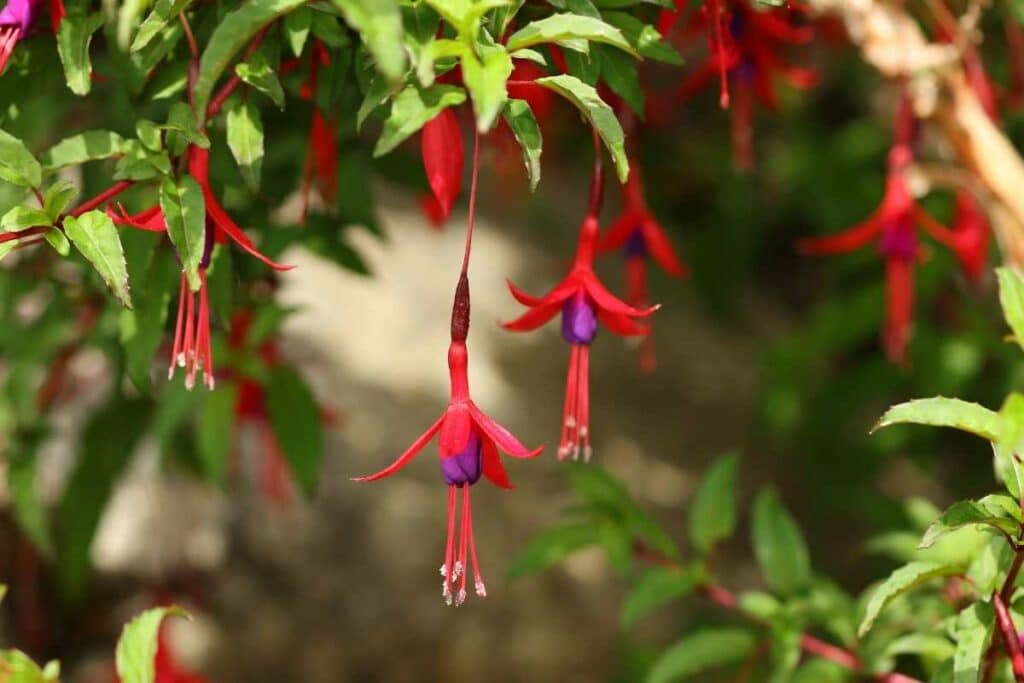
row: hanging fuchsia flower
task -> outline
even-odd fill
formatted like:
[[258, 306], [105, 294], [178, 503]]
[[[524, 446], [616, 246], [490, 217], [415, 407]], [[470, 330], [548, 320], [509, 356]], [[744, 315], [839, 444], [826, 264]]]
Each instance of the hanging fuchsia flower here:
[[571, 348], [558, 458], [562, 460], [571, 455], [574, 460], [582, 457], [588, 462], [591, 456], [589, 408], [589, 350], [598, 330], [599, 321], [616, 334], [627, 336], [641, 336], [649, 333], [649, 328], [639, 324], [633, 319], [650, 316], [658, 307], [636, 308], [620, 300], [607, 290], [592, 269], [599, 233], [597, 214], [600, 209], [603, 179], [598, 155], [591, 190], [590, 208], [581, 228], [574, 265], [568, 275], [545, 296], [535, 297], [523, 292], [509, 280], [508, 285], [514, 298], [531, 309], [517, 319], [504, 324], [505, 329], [522, 332], [536, 329], [561, 312], [562, 316], [561, 333]]
[[[802, 89], [813, 87], [818, 81], [817, 71], [788, 64], [780, 54], [788, 47], [805, 44], [813, 38], [813, 28], [806, 24], [806, 12], [794, 2], [783, 8], [758, 9], [746, 0], [707, 0], [681, 30], [679, 40], [684, 43], [703, 33], [707, 34], [709, 53], [707, 59], [682, 81], [674, 93], [677, 99], [687, 99], [703, 88], [717, 76], [719, 81], [721, 107], [730, 108], [733, 91], [736, 99], [732, 123], [734, 157], [740, 169], [753, 166], [753, 101], [755, 97], [765, 108], [774, 109], [779, 105], [774, 81], [779, 77], [794, 87]], [[674, 11], [664, 10], [659, 19], [659, 31], [664, 35], [670, 34], [689, 2], [678, 0]]]
[[[319, 68], [330, 66], [330, 54], [320, 40], [315, 40], [311, 54], [309, 76], [300, 89], [300, 98], [313, 102], [307, 153], [300, 192], [301, 202], [299, 223], [303, 224], [307, 217], [311, 192], [314, 186], [324, 203], [330, 206], [334, 206], [337, 195], [337, 116], [326, 118], [316, 102]], [[282, 64], [281, 70], [282, 74], [290, 72], [302, 64], [296, 59]]]
[[[469, 327], [469, 283], [464, 269], [459, 281], [452, 318], [452, 339], [448, 353], [450, 380], [450, 401], [445, 413], [418, 438], [402, 455], [386, 468], [374, 474], [354, 479], [363, 482], [374, 481], [391, 475], [403, 468], [437, 435], [442, 477], [448, 488], [448, 530], [444, 563], [441, 568], [443, 597], [448, 604], [462, 605], [467, 595], [466, 587], [469, 570], [468, 558], [472, 563], [475, 591], [478, 596], [486, 598], [486, 590], [479, 567], [473, 532], [470, 489], [483, 476], [500, 488], [509, 489], [513, 488], [499, 455], [499, 450], [514, 458], [534, 458], [542, 452], [543, 446], [531, 451], [506, 429], [480, 410], [471, 399], [467, 375], [468, 353], [465, 343]], [[456, 509], [459, 488], [462, 490], [462, 515], [456, 540]]]
[[423, 127], [421, 135], [421, 151], [428, 182], [431, 189], [431, 195], [423, 198], [421, 205], [434, 227], [440, 227], [446, 221], [461, 190], [464, 159], [463, 139], [456, 114], [451, 108], [445, 108]]
[[[26, 37], [35, 22], [42, 5], [42, 0], [9, 0], [0, 12], [0, 74], [2, 74], [17, 44]], [[51, 25], [55, 34], [65, 12], [62, 0], [50, 0]]]
[[[626, 282], [628, 303], [641, 309], [650, 305], [647, 270], [648, 257], [653, 258], [669, 276], [676, 278], [686, 277], [687, 271], [671, 244], [664, 229], [647, 208], [638, 166], [631, 163], [631, 172], [625, 188], [625, 205], [623, 211], [600, 241], [598, 247], [599, 252], [622, 248], [626, 257]], [[652, 337], [649, 333], [643, 340], [641, 350], [641, 365], [645, 372], [652, 372], [656, 364]]]
[[910, 337], [914, 302], [914, 266], [920, 255], [915, 226], [920, 226], [942, 242], [949, 233], [916, 204], [907, 185], [905, 173], [913, 158], [908, 144], [896, 144], [890, 153], [888, 177], [885, 196], [880, 207], [870, 218], [841, 234], [828, 237], [802, 240], [799, 244], [800, 251], [809, 254], [832, 254], [852, 251], [877, 238], [880, 251], [886, 262], [887, 297], [886, 302], [886, 320], [883, 343], [887, 356], [895, 362], [901, 363], [906, 360], [906, 348]]
[[[204, 248], [199, 267], [200, 286], [198, 294], [190, 288], [184, 270], [181, 275], [178, 310], [168, 378], [172, 380], [177, 367], [184, 368], [186, 388], [192, 389], [201, 371], [206, 388], [213, 389], [215, 382], [212, 361], [209, 308], [206, 275], [214, 243], [226, 243], [229, 239], [246, 251], [276, 270], [290, 270], [293, 266], [279, 264], [260, 253], [253, 242], [231, 218], [216, 199], [209, 182], [209, 151], [192, 146], [189, 150], [189, 174], [197, 181], [203, 192], [206, 211], [206, 223]], [[154, 232], [166, 232], [166, 221], [159, 205], [151, 207], [133, 215], [128, 214], [120, 205], [107, 208], [107, 213], [116, 224]]]

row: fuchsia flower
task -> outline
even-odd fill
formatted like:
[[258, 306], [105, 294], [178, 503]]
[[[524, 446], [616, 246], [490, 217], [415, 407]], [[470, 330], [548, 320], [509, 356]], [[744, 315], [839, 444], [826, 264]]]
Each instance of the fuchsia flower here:
[[[0, 13], [0, 74], [2, 74], [17, 44], [26, 37], [36, 20], [42, 4], [42, 0], [9, 0]], [[50, 0], [51, 25], [55, 34], [65, 12], [62, 0]]]
[[886, 308], [887, 312], [883, 343], [887, 356], [894, 362], [903, 363], [906, 359], [906, 348], [910, 337], [914, 302], [914, 266], [920, 255], [915, 224], [934, 235], [937, 222], [916, 204], [907, 185], [905, 172], [914, 159], [909, 144], [898, 142], [889, 153], [889, 169], [885, 195], [881, 205], [871, 217], [843, 233], [829, 237], [800, 240], [799, 249], [806, 254], [831, 254], [852, 251], [877, 238], [880, 251], [886, 262], [887, 299]]
[[571, 348], [558, 458], [562, 461], [571, 454], [574, 460], [582, 457], [588, 462], [591, 456], [589, 413], [589, 348], [597, 334], [599, 321], [616, 334], [627, 336], [641, 336], [649, 333], [649, 328], [639, 324], [633, 319], [649, 316], [659, 307], [636, 308], [620, 300], [607, 290], [592, 269], [599, 233], [597, 214], [601, 201], [602, 176], [598, 156], [591, 193], [590, 209], [581, 229], [574, 264], [568, 275], [543, 297], [535, 297], [523, 292], [509, 280], [508, 285], [514, 298], [531, 309], [517, 319], [503, 325], [507, 329], [520, 332], [534, 330], [561, 312], [562, 318], [561, 333]]
[[[198, 306], [195, 292], [190, 288], [184, 270], [181, 275], [178, 310], [168, 378], [172, 380], [177, 367], [185, 368], [185, 384], [190, 390], [194, 387], [197, 374], [202, 371], [204, 384], [212, 391], [215, 382], [212, 361], [209, 308], [206, 281], [206, 275], [214, 243], [224, 243], [229, 239], [246, 251], [276, 270], [290, 270], [293, 266], [279, 264], [260, 253], [253, 242], [231, 218], [216, 199], [209, 182], [209, 151], [194, 146], [189, 149], [189, 173], [202, 188], [206, 211], [206, 224], [204, 250], [199, 266], [200, 288]], [[159, 205], [129, 216], [119, 204], [116, 209], [108, 207], [106, 212], [116, 224], [156, 232], [166, 232], [166, 221]]]
[[322, 199], [328, 206], [334, 206], [337, 194], [337, 147], [336, 136], [337, 120], [335, 115], [327, 119], [315, 101], [318, 79], [318, 69], [322, 66], [330, 66], [330, 55], [321, 41], [316, 40], [312, 51], [309, 77], [300, 90], [300, 97], [313, 102], [313, 111], [311, 119], [307, 156], [304, 168], [301, 189], [302, 202], [299, 222], [304, 223], [307, 215], [311, 190], [315, 179], [316, 188]]
[[[374, 481], [391, 475], [403, 468], [437, 435], [442, 476], [448, 488], [448, 529], [444, 563], [441, 568], [442, 582], [442, 595], [448, 604], [462, 605], [466, 598], [466, 587], [469, 570], [467, 555], [472, 564], [476, 595], [486, 598], [486, 590], [479, 567], [473, 534], [470, 489], [483, 476], [500, 488], [509, 489], [513, 488], [499, 456], [499, 450], [514, 458], [534, 458], [542, 452], [543, 446], [531, 451], [505, 428], [481, 411], [471, 399], [467, 375], [468, 353], [465, 343], [469, 327], [469, 283], [464, 271], [458, 285], [452, 319], [452, 339], [448, 354], [450, 378], [450, 402], [444, 414], [388, 467], [374, 474], [354, 479], [361, 482]], [[456, 551], [456, 510], [458, 489], [462, 489], [462, 513]]]
[[[788, 47], [806, 44], [814, 37], [813, 28], [805, 24], [805, 11], [794, 3], [784, 8], [758, 9], [746, 0], [707, 0], [682, 29], [680, 38], [684, 42], [701, 33], [708, 33], [708, 58], [678, 86], [675, 93], [677, 99], [687, 99], [703, 88], [717, 76], [720, 83], [720, 105], [729, 109], [731, 101], [730, 88], [735, 91], [736, 101], [732, 126], [734, 157], [739, 168], [750, 168], [753, 164], [752, 134], [753, 100], [755, 96], [765, 108], [774, 109], [779, 105], [774, 79], [781, 78], [794, 87], [802, 89], [813, 87], [818, 81], [817, 71], [790, 65], [778, 54]], [[676, 9], [662, 11], [657, 28], [665, 36], [672, 31], [688, 2], [677, 0]]]
[[428, 182], [432, 193], [421, 199], [421, 206], [434, 227], [441, 227], [447, 219], [461, 190], [464, 160], [464, 152], [462, 135], [456, 114], [451, 108], [445, 108], [423, 127], [421, 135], [421, 151]]
[[[626, 276], [627, 298], [630, 304], [638, 308], [650, 306], [647, 270], [648, 257], [652, 257], [669, 276], [676, 278], [686, 277], [687, 271], [671, 244], [664, 229], [647, 208], [638, 166], [631, 163], [631, 172], [625, 188], [625, 205], [622, 212], [598, 244], [599, 252], [622, 248], [626, 257]], [[641, 366], [645, 372], [652, 372], [656, 364], [652, 338], [649, 334], [644, 337], [641, 349]]]

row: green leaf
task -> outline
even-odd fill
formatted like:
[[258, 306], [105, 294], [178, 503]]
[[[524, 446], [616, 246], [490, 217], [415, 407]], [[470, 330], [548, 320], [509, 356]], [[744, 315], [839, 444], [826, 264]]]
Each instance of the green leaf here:
[[700, 554], [707, 554], [716, 543], [729, 537], [735, 529], [736, 521], [735, 482], [739, 456], [734, 454], [719, 459], [707, 472], [693, 499], [689, 517], [689, 535], [692, 543]]
[[951, 427], [972, 433], [994, 442], [998, 440], [1001, 428], [999, 415], [981, 405], [953, 398], [935, 397], [931, 398], [914, 400], [890, 407], [873, 428], [872, 432], [894, 424], [910, 423], [923, 425]]
[[159, 127], [171, 131], [172, 135], [168, 136], [168, 148], [172, 150], [175, 155], [184, 153], [186, 144], [176, 144], [173, 138], [175, 133], [181, 136], [185, 143], [194, 145], [207, 150], [210, 145], [209, 139], [201, 129], [192, 109], [183, 102], [177, 102], [171, 106], [167, 123]]
[[195, 110], [201, 120], [205, 120], [207, 108], [213, 89], [235, 55], [255, 34], [272, 21], [304, 4], [307, 0], [249, 0], [236, 9], [227, 14], [214, 30], [208, 41], [201, 57], [199, 71], [194, 90]]
[[23, 187], [38, 188], [42, 182], [42, 169], [39, 163], [19, 139], [0, 129], [0, 179]]
[[995, 269], [999, 285], [999, 296], [1003, 314], [1013, 333], [1013, 339], [1024, 349], [1024, 279], [1015, 269], [1002, 267]]
[[482, 59], [478, 60], [472, 52], [466, 52], [461, 61], [463, 81], [472, 99], [478, 130], [482, 133], [489, 131], [502, 110], [507, 99], [507, 81], [513, 69], [512, 61], [507, 51], [501, 46], [481, 46]]
[[597, 532], [592, 524], [582, 523], [566, 523], [548, 529], [533, 539], [527, 547], [512, 564], [508, 571], [508, 579], [514, 579], [544, 570], [557, 564], [570, 554], [585, 547], [598, 544]]
[[687, 568], [657, 568], [646, 571], [636, 582], [624, 601], [621, 621], [623, 629], [628, 629], [639, 618], [664, 605], [670, 601], [690, 594], [697, 587], [700, 577], [699, 571]]
[[615, 164], [620, 182], [624, 183], [630, 174], [625, 148], [623, 131], [616, 116], [612, 110], [599, 96], [595, 89], [572, 76], [562, 74], [537, 79], [535, 83], [556, 92], [571, 101], [595, 128], [607, 147]]
[[179, 606], [153, 608], [145, 611], [128, 622], [123, 629], [116, 648], [116, 669], [121, 683], [154, 683], [156, 679], [155, 661], [158, 645], [158, 633], [164, 619], [173, 616], [189, 618], [188, 613]]
[[811, 571], [808, 551], [804, 540], [796, 524], [773, 490], [765, 489], [758, 496], [754, 505], [752, 525], [753, 546], [756, 557], [767, 582], [775, 590], [785, 595], [792, 595], [807, 588], [811, 580]]
[[[1000, 499], [993, 497], [988, 502], [965, 500], [956, 502], [942, 513], [941, 517], [928, 527], [920, 544], [920, 548], [930, 548], [942, 536], [954, 530], [969, 525], [985, 525], [1003, 532], [1011, 538], [1017, 535], [1020, 523], [1000, 508]], [[1013, 500], [1006, 496], [1001, 496], [1007, 500], [1013, 505]]]
[[0, 232], [14, 232], [23, 230], [32, 227], [52, 225], [53, 221], [44, 210], [23, 206], [15, 206], [0, 218]]
[[900, 595], [936, 577], [947, 576], [957, 572], [955, 568], [931, 562], [918, 561], [910, 563], [896, 570], [873, 591], [870, 598], [866, 604], [864, 614], [858, 629], [858, 636], [862, 638], [869, 632], [882, 610], [894, 599]]
[[162, 339], [171, 297], [177, 290], [180, 270], [172, 253], [166, 249], [158, 249], [150, 262], [136, 309], [122, 313], [121, 341], [125, 351], [125, 370], [132, 382], [142, 391], [149, 391], [151, 384], [150, 373], [155, 355]]
[[752, 652], [756, 645], [756, 638], [749, 632], [742, 629], [741, 628], [705, 628], [686, 636], [659, 656], [646, 679], [647, 683], [672, 683], [703, 672], [707, 670], [743, 661]]
[[1024, 472], [1018, 456], [1024, 448], [1024, 395], [1014, 392], [1007, 396], [998, 414], [999, 426], [998, 438], [995, 442], [995, 463], [998, 476], [1005, 484], [1014, 498], [1019, 499], [1024, 489]]
[[392, 82], [399, 81], [403, 75], [406, 67], [405, 53], [403, 49], [403, 36], [402, 17], [399, 4], [396, 0], [333, 0], [334, 5], [341, 11], [345, 20], [362, 38], [365, 45], [374, 59], [379, 72]]
[[286, 366], [275, 366], [272, 371], [266, 390], [267, 409], [271, 426], [290, 465], [294, 478], [306, 495], [312, 496], [315, 491], [317, 478], [324, 448], [324, 437], [319, 407], [313, 394], [296, 371]]
[[144, 402], [116, 398], [93, 416], [78, 444], [79, 453], [58, 507], [55, 527], [59, 559], [54, 565], [63, 592], [66, 598], [76, 599], [81, 596], [90, 563], [89, 552], [92, 540], [115, 482], [124, 470], [145, 427], [146, 406]]
[[47, 171], [53, 171], [64, 167], [76, 165], [91, 161], [108, 158], [122, 154], [124, 150], [124, 139], [119, 135], [111, 131], [103, 130], [91, 130], [65, 138], [49, 149], [41, 158], [43, 168]]
[[278, 108], [285, 109], [285, 94], [276, 72], [269, 64], [261, 51], [256, 51], [247, 63], [236, 64], [235, 73], [247, 84], [268, 96]]
[[678, 66], [683, 65], [683, 59], [677, 50], [663, 41], [661, 36], [655, 28], [631, 15], [624, 12], [607, 12], [603, 14], [604, 20], [619, 29], [628, 41], [643, 57]]
[[171, 173], [171, 161], [165, 152], [152, 152], [144, 147], [139, 141], [126, 141], [124, 155], [117, 161], [114, 174], [114, 180], [147, 180]]
[[993, 633], [994, 615], [991, 605], [980, 602], [966, 608], [958, 615], [955, 628], [956, 648], [953, 660], [953, 683], [978, 683], [986, 652]]
[[595, 59], [599, 60], [601, 78], [613, 92], [618, 95], [642, 120], [645, 114], [644, 95], [640, 82], [636, 64], [628, 55], [607, 46], [600, 46], [592, 52]]
[[545, 43], [555, 43], [564, 45], [565, 41], [582, 40], [602, 43], [616, 47], [638, 57], [639, 55], [625, 38], [620, 30], [597, 18], [576, 14], [557, 14], [530, 22], [509, 37], [506, 45], [509, 52]]
[[283, 25], [285, 37], [290, 49], [295, 57], [301, 56], [309, 34], [312, 22], [312, 10], [307, 7], [301, 7], [284, 16]]
[[184, 174], [177, 184], [170, 178], [166, 178], [160, 186], [160, 204], [167, 226], [167, 232], [177, 252], [192, 291], [198, 291], [201, 283], [197, 272], [204, 252], [206, 236], [206, 220], [205, 203], [202, 190], [197, 181], [190, 176]]
[[130, 47], [130, 52], [135, 53], [146, 47], [164, 28], [170, 20], [174, 19], [191, 4], [191, 0], [156, 0], [152, 10], [141, 24]]
[[0, 679], [5, 683], [57, 683], [59, 675], [59, 664], [52, 662], [42, 669], [26, 654], [18, 650], [0, 650]]
[[228, 111], [227, 118], [227, 143], [238, 165], [242, 176], [251, 192], [255, 193], [259, 191], [262, 163], [264, 156], [264, 135], [262, 122], [257, 108], [250, 103], [240, 103]]
[[77, 188], [71, 183], [65, 180], [58, 180], [45, 190], [44, 195], [44, 210], [51, 220], [55, 221], [67, 210], [78, 193]]
[[357, 112], [356, 121], [357, 131], [361, 129], [366, 119], [375, 111], [387, 101], [391, 94], [390, 84], [383, 78], [379, 77], [375, 77], [371, 80], [367, 89], [363, 100]]
[[204, 395], [202, 408], [200, 413], [196, 438], [197, 451], [206, 479], [221, 485], [225, 480], [228, 469], [232, 444], [234, 437], [235, 411], [238, 389], [235, 383], [220, 385]]
[[465, 92], [459, 87], [447, 85], [435, 85], [424, 89], [413, 86], [407, 87], [394, 98], [390, 114], [385, 122], [381, 136], [374, 150], [374, 157], [385, 155], [431, 120], [446, 107], [458, 105], [465, 101]]
[[44, 238], [50, 246], [62, 256], [68, 256], [70, 252], [70, 243], [64, 233], [59, 229], [54, 227], [48, 230], [44, 234]]
[[503, 116], [521, 148], [529, 182], [531, 192], [535, 191], [540, 181], [541, 173], [542, 138], [541, 131], [531, 108], [525, 100], [509, 99], [506, 103]]
[[94, 267], [116, 296], [126, 308], [133, 308], [129, 288], [127, 268], [118, 230], [110, 218], [102, 211], [94, 210], [77, 217], [67, 216], [63, 222], [64, 231], [73, 244]]
[[70, 13], [60, 22], [57, 34], [57, 46], [60, 59], [63, 66], [68, 87], [75, 95], [84, 96], [91, 92], [92, 68], [89, 53], [89, 46], [93, 35], [103, 24], [103, 14], [99, 12], [90, 15]]

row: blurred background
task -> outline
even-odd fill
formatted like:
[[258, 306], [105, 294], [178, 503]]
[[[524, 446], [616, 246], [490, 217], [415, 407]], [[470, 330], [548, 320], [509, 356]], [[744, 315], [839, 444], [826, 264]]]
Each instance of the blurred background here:
[[[124, 619], [156, 601], [184, 604], [196, 619], [172, 624], [167, 635], [180, 666], [213, 681], [633, 681], [631, 663], [671, 641], [704, 615], [668, 609], [627, 635], [619, 626], [623, 585], [600, 551], [583, 551], [546, 573], [510, 581], [505, 575], [520, 551], [574, 502], [556, 454], [568, 351], [554, 323], [534, 334], [514, 336], [497, 326], [521, 310], [505, 289], [505, 278], [538, 295], [561, 279], [585, 209], [591, 157], [589, 138], [569, 107], [558, 104], [545, 122], [544, 181], [530, 195], [516, 149], [496, 143], [484, 146], [478, 224], [472, 263], [473, 328], [469, 339], [471, 383], [475, 402], [528, 443], [548, 445], [541, 459], [508, 463], [515, 491], [475, 486], [476, 538], [489, 596], [449, 610], [440, 598], [438, 570], [444, 550], [445, 496], [433, 446], [397, 476], [367, 485], [349, 481], [391, 463], [446, 407], [448, 322], [466, 223], [465, 198], [442, 229], [433, 227], [418, 205], [426, 186], [415, 142], [380, 160], [370, 161], [371, 136], [358, 137], [344, 119], [339, 132], [339, 216], [312, 216], [306, 239], [279, 256], [297, 269], [277, 276], [236, 256], [235, 267], [254, 276], [249, 300], [264, 304], [272, 291], [284, 309], [272, 352], [295, 367], [314, 392], [324, 426], [325, 448], [311, 496], [303, 495], [286, 470], [268, 466], [265, 428], [240, 421], [233, 435], [231, 475], [218, 484], [204, 483], [194, 442], [168, 432], [144, 437], [118, 440], [144, 408], [108, 404], [114, 365], [101, 339], [68, 357], [67, 378], [34, 454], [40, 497], [67, 525], [94, 512], [59, 503], [99, 406], [108, 406], [101, 438], [132, 453], [104, 505], [75, 600], [65, 600], [51, 561], [37, 552], [13, 517], [10, 493], [0, 489], [0, 581], [12, 588], [1, 608], [0, 639], [41, 659], [61, 658], [68, 681], [111, 681], [111, 646]], [[648, 202], [692, 273], [681, 282], [651, 270], [657, 369], [645, 374], [636, 344], [602, 332], [593, 346], [591, 393], [594, 463], [618, 477], [651, 515], [682, 539], [688, 498], [707, 463], [728, 450], [742, 453], [742, 491], [773, 482], [807, 534], [815, 568], [855, 591], [892, 566], [870, 552], [865, 540], [882, 530], [909, 526], [901, 499], [918, 495], [938, 505], [990, 490], [992, 461], [984, 443], [950, 432], [898, 428], [869, 438], [869, 428], [888, 405], [914, 396], [953, 395], [994, 407], [1024, 373], [1018, 353], [1004, 343], [992, 274], [970, 283], [944, 248], [930, 243], [919, 271], [919, 301], [907, 365], [893, 366], [880, 351], [884, 269], [875, 249], [820, 260], [796, 255], [796, 238], [838, 232], [870, 215], [882, 197], [891, 115], [898, 95], [823, 26], [822, 37], [796, 54], [821, 72], [821, 85], [804, 93], [780, 86], [780, 109], [755, 112], [754, 168], [738, 172], [731, 149], [730, 113], [721, 110], [713, 86], [633, 133], [633, 157], [643, 174]], [[68, 323], [75, 309], [51, 288], [30, 297], [34, 273], [18, 268], [0, 272], [8, 331], [1, 336], [8, 352], [45, 343], [35, 333]], [[295, 161], [305, 150], [307, 103], [270, 115], [265, 185], [273, 207], [295, 193]], [[69, 121], [69, 93], [41, 88], [35, 120], [14, 117], [19, 133], [42, 147], [101, 114], [80, 103]], [[745, 532], [715, 559], [727, 585], [750, 587], [758, 582]], [[153, 400], [199, 412], [216, 410], [156, 373]], [[624, 292], [623, 258], [610, 252], [598, 268], [613, 292]], [[33, 79], [60, 78], [55, 57], [39, 48]], [[923, 204], [946, 223], [952, 218], [952, 197], [934, 192]], [[623, 201], [610, 179], [602, 223], [610, 225]], [[642, 72], [654, 91], [679, 73], [653, 65]], [[29, 82], [14, 71], [0, 79], [0, 101]], [[988, 56], [996, 82], [1009, 79], [999, 47]], [[261, 208], [240, 201], [230, 207], [247, 227]], [[273, 220], [285, 227], [296, 220], [294, 196]], [[324, 249], [320, 225], [329, 225], [344, 242]], [[222, 342], [218, 363], [232, 373], [230, 341]], [[106, 182], [91, 172], [77, 181], [98, 191]], [[104, 312], [99, 330], [117, 329], [116, 313]], [[1020, 117], [1010, 112], [1006, 127], [1019, 140]], [[263, 243], [272, 251], [277, 228], [267, 228]]]

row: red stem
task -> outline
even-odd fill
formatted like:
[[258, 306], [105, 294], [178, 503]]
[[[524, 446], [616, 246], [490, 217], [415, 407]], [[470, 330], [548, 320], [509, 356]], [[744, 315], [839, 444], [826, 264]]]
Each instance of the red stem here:
[[102, 205], [134, 185], [134, 181], [127, 180], [123, 180], [116, 183], [111, 187], [90, 199], [84, 202], [67, 214], [74, 217], [79, 216]]
[[592, 130], [594, 149], [594, 164], [590, 192], [588, 210], [588, 215], [597, 218], [601, 210], [603, 201], [604, 187], [603, 160], [602, 156], [601, 141], [595, 126]]
[[479, 132], [474, 123], [474, 145], [469, 203], [468, 216], [468, 222], [463, 260], [460, 274], [464, 275], [468, 273], [468, 269], [471, 251], [475, 222], [478, 176], [480, 161], [480, 136]]
[[[206, 118], [211, 118], [217, 114], [227, 100], [242, 82], [239, 76], [235, 73], [213, 98], [207, 108], [206, 114]], [[269, 24], [259, 31], [253, 39], [246, 51], [242, 61], [247, 61], [260, 46], [270, 26]]]
[[1016, 683], [1024, 683], [1024, 654], [1017, 631], [1005, 602], [999, 593], [993, 593], [993, 600], [998, 624], [998, 628], [1004, 647], [1009, 655]]

